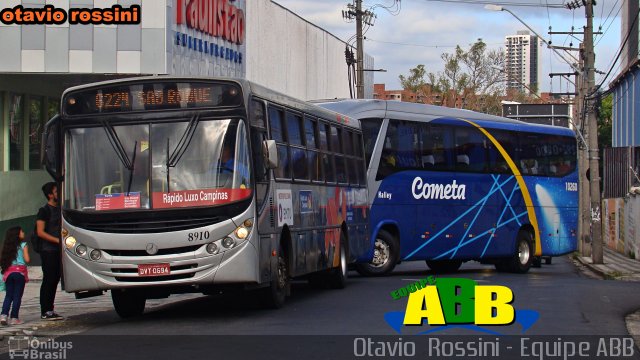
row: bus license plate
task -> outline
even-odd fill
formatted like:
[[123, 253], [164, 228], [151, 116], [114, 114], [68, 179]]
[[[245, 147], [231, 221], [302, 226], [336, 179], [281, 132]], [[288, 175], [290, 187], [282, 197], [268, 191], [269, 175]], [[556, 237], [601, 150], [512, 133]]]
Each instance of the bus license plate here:
[[169, 264], [139, 264], [138, 267], [138, 272], [139, 276], [155, 276], [170, 275], [170, 268]]

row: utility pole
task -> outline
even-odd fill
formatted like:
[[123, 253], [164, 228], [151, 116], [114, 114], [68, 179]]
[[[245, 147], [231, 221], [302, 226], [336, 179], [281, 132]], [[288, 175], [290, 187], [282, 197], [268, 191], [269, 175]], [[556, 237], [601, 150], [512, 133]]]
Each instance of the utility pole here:
[[[364, 41], [363, 32], [363, 25], [373, 26], [373, 21], [375, 18], [375, 14], [369, 10], [362, 10], [362, 0], [354, 0], [354, 3], [347, 4], [347, 10], [342, 12], [343, 18], [349, 20], [356, 20], [356, 70], [356, 98], [360, 99], [364, 98], [364, 58], [363, 39]], [[383, 71], [381, 70], [365, 70], [368, 71]]]
[[595, 264], [603, 264], [603, 258], [602, 229], [599, 162], [598, 133], [596, 110], [595, 112], [595, 102], [591, 98], [596, 94], [595, 83], [595, 56], [593, 44], [593, 0], [586, 0], [586, 15], [587, 25], [585, 29], [584, 48], [584, 62], [585, 68], [587, 97], [585, 99], [586, 118], [585, 120], [588, 127], [588, 147], [589, 177], [591, 204], [591, 224], [592, 246], [592, 262]]
[[364, 99], [364, 66], [363, 58], [364, 54], [363, 47], [363, 19], [362, 4], [362, 0], [355, 0], [356, 10], [356, 30], [357, 52], [356, 91], [356, 95], [357, 99]]

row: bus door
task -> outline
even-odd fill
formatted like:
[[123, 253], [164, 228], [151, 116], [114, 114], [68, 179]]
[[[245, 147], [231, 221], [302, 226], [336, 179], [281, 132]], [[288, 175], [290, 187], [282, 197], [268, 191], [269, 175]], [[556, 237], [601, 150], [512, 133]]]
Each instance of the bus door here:
[[378, 223], [395, 223], [400, 234], [401, 252], [402, 259], [408, 245], [414, 242], [416, 218], [415, 206], [417, 202], [411, 195], [412, 182], [418, 173], [417, 168], [418, 161], [415, 150], [417, 141], [417, 123], [394, 120], [388, 120], [387, 130], [382, 142], [378, 144], [380, 153], [375, 178], [379, 185], [377, 191], [372, 199], [372, 209], [371, 214], [374, 228]]

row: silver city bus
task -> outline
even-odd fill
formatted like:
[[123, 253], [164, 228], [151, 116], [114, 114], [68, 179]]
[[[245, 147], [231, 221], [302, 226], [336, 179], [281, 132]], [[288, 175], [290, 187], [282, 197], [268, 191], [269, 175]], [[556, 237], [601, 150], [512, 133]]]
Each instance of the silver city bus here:
[[340, 288], [344, 287], [348, 264], [371, 255], [368, 226], [363, 136], [357, 121], [242, 80], [159, 77], [145, 77], [91, 84], [67, 89], [62, 96], [61, 113], [47, 123], [44, 135], [45, 166], [61, 188], [63, 288], [79, 298], [100, 295], [110, 289], [116, 313], [125, 318], [143, 313], [146, 299], [163, 298], [176, 293], [199, 292], [212, 295], [228, 288], [258, 291], [265, 306], [282, 307], [293, 278], [307, 278], [312, 284]]

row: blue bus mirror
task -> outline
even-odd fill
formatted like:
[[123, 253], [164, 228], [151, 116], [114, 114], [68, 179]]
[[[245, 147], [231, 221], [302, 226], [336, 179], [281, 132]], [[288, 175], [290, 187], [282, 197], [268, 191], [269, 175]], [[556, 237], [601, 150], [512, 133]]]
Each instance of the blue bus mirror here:
[[275, 140], [264, 140], [263, 143], [263, 154], [265, 161], [265, 163], [269, 169], [273, 169], [278, 167], [278, 155]]

